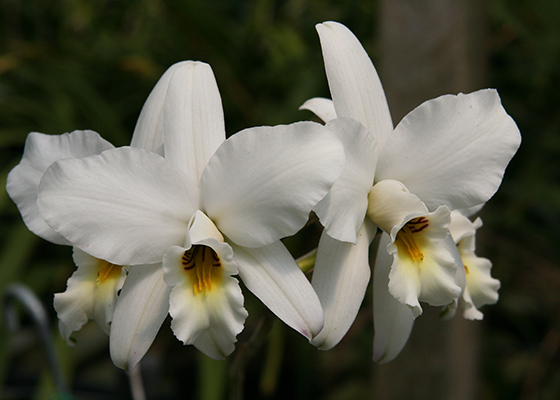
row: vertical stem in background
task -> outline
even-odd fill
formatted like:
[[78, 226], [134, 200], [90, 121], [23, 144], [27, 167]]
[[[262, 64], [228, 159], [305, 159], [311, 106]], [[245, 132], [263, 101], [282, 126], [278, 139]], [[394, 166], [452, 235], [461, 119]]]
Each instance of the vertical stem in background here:
[[[487, 57], [485, 37], [486, 25], [484, 2], [480, 0], [380, 0], [379, 38], [380, 62], [376, 64], [384, 86], [395, 125], [411, 110], [425, 101], [443, 94], [473, 91], [484, 87]], [[374, 397], [387, 400], [404, 398], [425, 399], [476, 399], [477, 375], [478, 332], [480, 323], [462, 320], [460, 311], [452, 321], [440, 321], [438, 308], [425, 306], [423, 315], [418, 318], [409, 341], [400, 355], [390, 363], [375, 367], [374, 372]]]
[[13, 303], [16, 299], [21, 304], [34, 323], [42, 346], [46, 354], [49, 370], [52, 374], [55, 385], [57, 391], [57, 395], [71, 397], [68, 391], [68, 386], [66, 381], [62, 374], [60, 364], [55, 350], [49, 320], [45, 308], [34, 293], [28, 287], [18, 283], [12, 283], [4, 290], [4, 308], [7, 325], [13, 330], [17, 329], [18, 319]]
[[274, 320], [267, 346], [267, 351], [266, 360], [262, 372], [260, 383], [260, 390], [265, 398], [272, 398], [278, 387], [283, 359], [284, 351], [284, 328], [279, 320]]
[[[10, 234], [0, 250], [0, 292], [3, 293], [6, 286], [21, 279], [25, 270], [24, 266], [27, 265], [39, 238], [32, 234], [22, 222], [15, 228], [10, 231]], [[4, 323], [0, 325], [0, 382], [5, 382], [7, 373], [10, 366], [10, 333]], [[4, 315], [4, 310], [0, 310], [0, 317], [3, 321]]]
[[207, 356], [201, 352], [198, 352], [198, 356], [199, 380], [197, 399], [200, 400], [221, 400], [225, 398], [225, 391], [227, 379], [227, 372], [228, 360], [214, 360]]
[[264, 343], [267, 339], [273, 324], [273, 316], [269, 313], [265, 313], [260, 319], [251, 336], [244, 342], [239, 344], [229, 367], [229, 388], [228, 392], [230, 400], [241, 400], [245, 399], [244, 393], [245, 385], [245, 370], [248, 363], [261, 348]]

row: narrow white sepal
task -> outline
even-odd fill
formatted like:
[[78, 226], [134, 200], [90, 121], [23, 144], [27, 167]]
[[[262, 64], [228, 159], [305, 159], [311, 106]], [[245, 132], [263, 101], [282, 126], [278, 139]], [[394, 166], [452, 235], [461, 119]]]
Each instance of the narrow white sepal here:
[[316, 26], [320, 39], [328, 82], [337, 117], [349, 117], [361, 122], [375, 138], [376, 142], [382, 147], [384, 142], [391, 133], [393, 129], [392, 121], [384, 91], [377, 73], [369, 57], [359, 41], [349, 29], [340, 23], [329, 21]]
[[316, 97], [308, 100], [302, 104], [299, 108], [301, 110], [308, 110], [312, 112], [324, 122], [326, 123], [333, 119], [337, 118], [336, 112], [335, 110], [333, 101], [331, 99], [323, 98]]
[[235, 259], [238, 265], [240, 277], [248, 289], [254, 294], [275, 314], [288, 325], [309, 339], [316, 335], [323, 326], [323, 313], [320, 302], [311, 285], [287, 249], [281, 242], [277, 241], [270, 245], [259, 248], [246, 248], [232, 244]]
[[404, 347], [410, 335], [414, 323], [415, 317], [411, 308], [397, 300], [390, 294], [388, 289], [389, 281], [389, 272], [393, 261], [391, 256], [385, 250], [391, 240], [388, 234], [383, 233], [380, 241], [375, 264], [373, 280], [373, 304], [374, 332], [373, 359], [381, 364], [393, 360], [400, 352]]
[[351, 326], [355, 319], [366, 292], [371, 274], [368, 259], [368, 252], [369, 246], [375, 235], [377, 228], [372, 222], [366, 219], [358, 232], [356, 244], [338, 241], [332, 238], [324, 231], [319, 242], [317, 257], [313, 274], [312, 284], [321, 302], [323, 309], [325, 322], [322, 330], [313, 339], [311, 343], [323, 350], [329, 350], [340, 342]]
[[130, 146], [156, 152], [162, 147], [164, 139], [162, 112], [170, 81], [176, 70], [186, 63], [184, 62], [179, 62], [168, 68], [155, 85], [144, 104], [137, 121], [133, 134]]
[[168, 313], [170, 288], [165, 283], [163, 279], [163, 269], [161, 264], [139, 265], [131, 267], [118, 299], [111, 327], [110, 342], [110, 354], [115, 365], [128, 371], [132, 370], [148, 351]]
[[163, 115], [165, 158], [171, 162], [198, 182], [203, 170], [211, 156], [225, 139], [225, 132], [224, 119], [221, 99], [216, 81], [211, 68], [207, 63], [189, 61], [181, 63], [174, 71], [170, 81], [164, 104]]

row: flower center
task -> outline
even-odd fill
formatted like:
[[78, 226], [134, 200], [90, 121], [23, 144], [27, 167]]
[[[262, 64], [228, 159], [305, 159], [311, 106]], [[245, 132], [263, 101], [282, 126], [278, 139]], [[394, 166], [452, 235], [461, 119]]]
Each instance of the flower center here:
[[108, 280], [118, 279], [120, 276], [122, 267], [118, 265], [113, 264], [103, 260], [99, 260], [100, 265], [98, 269], [96, 281], [96, 285], [99, 286]]
[[193, 245], [190, 249], [185, 251], [181, 260], [184, 270], [187, 274], [192, 284], [195, 295], [204, 292], [212, 290], [213, 284], [218, 284], [221, 279], [222, 274], [219, 269], [221, 266], [221, 260], [213, 249], [207, 246], [201, 245]]
[[424, 256], [418, 244], [418, 234], [424, 230], [429, 226], [429, 222], [427, 218], [423, 217], [419, 217], [411, 220], [405, 224], [397, 234], [395, 242], [400, 253], [405, 255], [412, 259], [414, 262], [419, 263], [424, 260]]

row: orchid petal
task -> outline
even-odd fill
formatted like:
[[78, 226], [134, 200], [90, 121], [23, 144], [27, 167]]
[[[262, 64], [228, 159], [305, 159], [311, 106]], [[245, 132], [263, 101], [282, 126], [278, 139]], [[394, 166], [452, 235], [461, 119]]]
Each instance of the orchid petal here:
[[[418, 301], [424, 301], [435, 306], [448, 305], [460, 296], [464, 289], [464, 271], [462, 267], [461, 259], [451, 236], [448, 231], [449, 219], [449, 210], [444, 206], [426, 216], [418, 218], [427, 228], [418, 227], [419, 231], [414, 233], [416, 244], [421, 252], [422, 260], [418, 260], [396, 241], [394, 231], [391, 237], [394, 242], [387, 247], [387, 251], [394, 256], [394, 261], [389, 274], [389, 291], [398, 300], [412, 308], [415, 317], [421, 314], [422, 309]], [[417, 221], [411, 221], [406, 224], [415, 223]]]
[[155, 85], [144, 104], [136, 124], [131, 141], [131, 147], [135, 147], [156, 152], [163, 144], [164, 137], [162, 112], [165, 99], [170, 81], [176, 70], [186, 63], [180, 62], [168, 68]]
[[333, 119], [337, 118], [336, 112], [335, 110], [333, 101], [330, 99], [317, 97], [307, 100], [304, 104], [299, 107], [300, 110], [308, 110], [312, 112], [324, 122], [328, 122]]
[[469, 257], [463, 257], [463, 261], [468, 269], [468, 273], [466, 275], [466, 290], [471, 300], [471, 304], [478, 309], [482, 306], [488, 304], [495, 304], [498, 299], [498, 291], [500, 287], [500, 281], [491, 277], [491, 271], [492, 263], [488, 259], [474, 256], [474, 254]]
[[120, 266], [115, 266], [90, 256], [75, 247], [73, 257], [78, 268], [68, 280], [66, 292], [54, 294], [54, 306], [59, 319], [59, 328], [62, 336], [70, 344], [70, 334], [81, 329], [84, 324], [90, 319], [95, 320], [99, 326], [108, 334], [114, 311], [118, 291], [122, 288], [126, 274]]
[[320, 124], [309, 122], [302, 122], [289, 125], [252, 128], [237, 133], [224, 142], [210, 160], [201, 177], [201, 193], [203, 208], [223, 234], [236, 244], [248, 247], [261, 247], [272, 243], [282, 237], [294, 234], [307, 222], [310, 211], [327, 193], [341, 173], [344, 166], [344, 153], [343, 146], [334, 134]]
[[479, 217], [473, 222], [457, 211], [453, 211], [450, 227], [450, 231], [459, 251], [464, 267], [466, 283], [466, 287], [461, 300], [461, 304], [464, 310], [463, 316], [468, 319], [482, 320], [483, 314], [477, 309], [484, 305], [497, 303], [498, 298], [498, 291], [500, 287], [500, 281], [491, 277], [491, 271], [492, 263], [488, 259], [476, 256], [475, 251], [475, 238], [476, 230], [482, 226], [482, 222]]
[[463, 215], [467, 217], [470, 217], [480, 212], [483, 207], [484, 207], [485, 203], [483, 203], [478, 205], [467, 208], [460, 209], [456, 210], [461, 213]]
[[80, 158], [100, 153], [113, 147], [110, 143], [105, 140], [94, 131], [75, 131], [59, 135], [47, 135], [35, 132], [30, 133], [26, 140], [22, 160], [8, 175], [6, 188], [8, 193], [17, 206], [28, 229], [42, 238], [53, 243], [67, 245], [71, 244], [67, 240], [48, 226], [39, 212], [36, 202], [39, 190], [39, 185], [41, 178], [49, 166], [57, 160], [72, 157]]
[[349, 117], [361, 122], [375, 138], [376, 142], [382, 146], [387, 137], [393, 130], [392, 121], [384, 91], [376, 71], [369, 57], [359, 41], [349, 29], [340, 23], [332, 22], [325, 22], [316, 26], [320, 38], [327, 77], [337, 117]]
[[283, 244], [278, 241], [270, 245], [260, 248], [245, 248], [232, 244], [235, 259], [238, 265], [240, 277], [248, 289], [254, 294], [275, 314], [288, 325], [309, 339], [318, 333], [323, 325], [323, 314], [319, 300], [311, 285], [293, 258]]
[[482, 222], [480, 218], [477, 218], [474, 224], [465, 214], [458, 210], [453, 210], [451, 213], [451, 220], [449, 228], [451, 234], [456, 244], [462, 241], [461, 247], [465, 250], [471, 252], [475, 252], [475, 243], [474, 239], [477, 229], [482, 226]]
[[150, 265], [138, 265], [131, 267], [119, 297], [113, 318], [110, 337], [110, 354], [115, 365], [128, 371], [132, 370], [147, 352], [159, 330], [168, 313], [170, 288], [166, 285], [163, 279], [163, 270], [161, 264], [154, 264]]
[[313, 286], [321, 302], [323, 309], [325, 322], [323, 328], [317, 336], [313, 338], [312, 344], [323, 350], [329, 350], [340, 342], [354, 321], [364, 297], [370, 278], [370, 269], [368, 261], [368, 248], [375, 235], [377, 228], [371, 221], [365, 220], [358, 233], [356, 244], [341, 242], [333, 239], [324, 232], [320, 239], [312, 281]]
[[359, 122], [347, 119], [337, 119], [328, 123], [327, 127], [337, 134], [344, 146], [346, 155], [346, 165], [340, 177], [335, 183], [325, 198], [320, 201], [314, 209], [328, 233], [332, 238], [342, 241], [356, 243], [356, 235], [362, 225], [368, 206], [368, 194], [372, 187], [377, 159], [377, 148], [373, 138]]
[[52, 165], [45, 174], [41, 183], [38, 206], [46, 222], [74, 244], [94, 256], [119, 265], [129, 265], [160, 262], [166, 250], [173, 245], [183, 244], [189, 219], [198, 208], [198, 193], [196, 184], [160, 156], [140, 149], [121, 148], [107, 151], [98, 156], [92, 156], [81, 160], [73, 159], [62, 160]]
[[225, 131], [222, 104], [216, 81], [211, 68], [208, 64], [197, 62], [183, 62], [175, 70], [168, 87], [163, 112], [163, 118], [165, 149], [165, 157], [183, 171], [198, 181], [207, 162], [215, 151], [225, 139]]
[[375, 264], [373, 280], [373, 290], [374, 344], [373, 357], [374, 361], [381, 363], [385, 363], [392, 360], [398, 355], [405, 345], [410, 335], [414, 323], [415, 317], [411, 308], [397, 300], [390, 293], [388, 289], [389, 281], [389, 273], [392, 263], [392, 257], [385, 250], [391, 240], [388, 234], [383, 233], [380, 241]]
[[[204, 264], [205, 256], [197, 260], [189, 259], [189, 264], [185, 265], [186, 256], [189, 250], [175, 245], [166, 254], [163, 261], [166, 283], [172, 287], [170, 298], [170, 313], [173, 319], [171, 325], [172, 330], [177, 338], [186, 344], [193, 344], [210, 357], [217, 359], [222, 359], [231, 353], [234, 349], [237, 334], [241, 332], [247, 313], [243, 306], [243, 296], [237, 280], [230, 275], [237, 270], [236, 265], [228, 266], [228, 264], [235, 264], [231, 247], [212, 238], [208, 238], [200, 251], [208, 252], [212, 251], [216, 258], [212, 258], [208, 256], [211, 270], [205, 269], [205, 265], [197, 265], [196, 261], [200, 261]], [[201, 247], [201, 242], [192, 244]], [[191, 266], [192, 261], [196, 262]]]
[[505, 168], [519, 146], [521, 138], [516, 124], [503, 108], [496, 90], [487, 89], [468, 94], [448, 95], [425, 102], [406, 116], [397, 127], [381, 152], [376, 176], [376, 180], [391, 179], [401, 181], [413, 193], [423, 200], [431, 211], [440, 205], [446, 205], [451, 209], [471, 207], [486, 202], [496, 191], [502, 180]]
[[[237, 339], [226, 334], [223, 328], [218, 328], [211, 327], [194, 340], [193, 344], [197, 349], [205, 354], [209, 357], [215, 360], [222, 360], [236, 349], [234, 344], [237, 340]], [[238, 283], [236, 283], [236, 287], [239, 288]]]
[[408, 191], [400, 181], [384, 180], [374, 185], [369, 195], [368, 217], [390, 235], [392, 241], [387, 248], [388, 253], [393, 254], [394, 259], [389, 276], [389, 290], [396, 299], [412, 308], [415, 317], [423, 313], [419, 301], [426, 301], [432, 305], [448, 305], [461, 295], [465, 286], [464, 272], [459, 254], [449, 232], [450, 212], [445, 205], [430, 213], [420, 199]]

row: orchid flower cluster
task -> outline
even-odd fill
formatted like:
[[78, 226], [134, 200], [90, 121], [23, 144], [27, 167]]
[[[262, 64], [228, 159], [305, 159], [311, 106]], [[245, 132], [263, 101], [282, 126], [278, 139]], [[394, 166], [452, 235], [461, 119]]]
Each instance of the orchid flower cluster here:
[[[460, 309], [466, 319], [481, 319], [480, 306], [497, 302], [499, 282], [490, 276], [491, 262], [475, 255], [475, 232], [483, 223], [470, 219], [498, 189], [506, 167], [521, 143], [518, 128], [502, 107], [496, 90], [444, 96], [422, 103], [394, 128], [385, 96], [375, 68], [357, 38], [341, 23], [329, 22], [317, 25], [332, 99], [313, 98], [301, 105], [324, 121], [245, 129], [226, 139], [221, 99], [211, 67], [203, 62], [182, 61], [169, 68], [154, 87], [141, 112], [129, 146], [116, 148], [93, 131], [76, 131], [59, 136], [29, 133], [21, 162], [10, 172], [6, 188], [30, 230], [51, 243], [72, 246], [76, 270], [68, 281], [66, 291], [53, 296], [61, 334], [67, 341], [91, 319], [109, 335], [111, 357], [116, 366], [131, 370], [147, 352], [167, 316], [171, 316], [171, 329], [179, 340], [218, 360], [234, 352], [236, 339], [248, 317], [239, 280], [280, 319], [321, 349], [331, 349], [342, 339], [354, 321], [366, 292], [373, 266], [374, 318], [374, 359], [383, 363], [395, 357], [406, 343], [415, 319], [422, 314], [422, 303], [442, 307], [451, 315]], [[313, 210], [323, 226], [311, 283], [280, 239], [299, 232]], [[370, 243], [380, 233], [376, 260], [369, 260]]]

